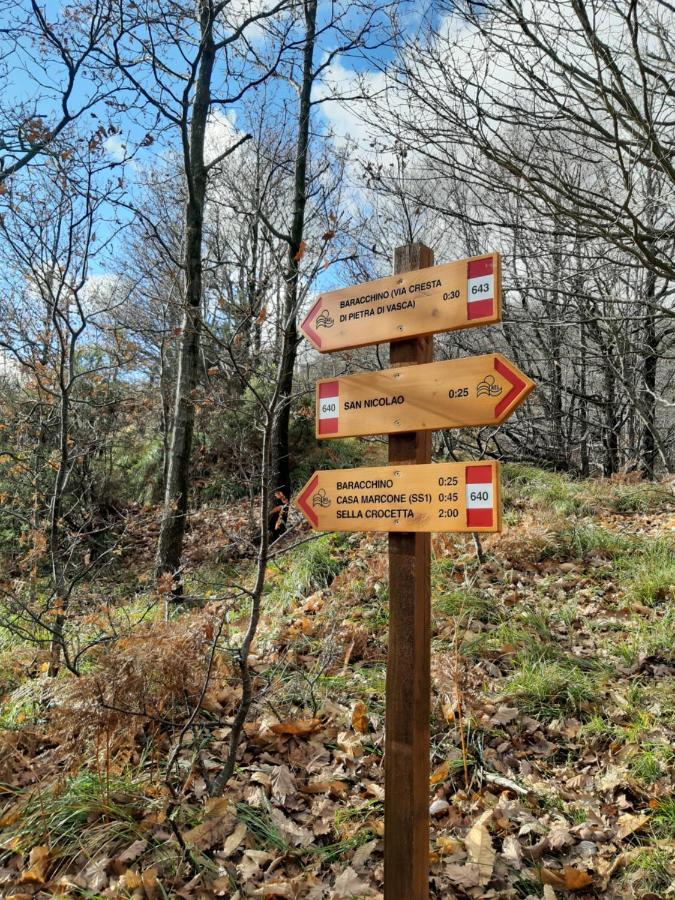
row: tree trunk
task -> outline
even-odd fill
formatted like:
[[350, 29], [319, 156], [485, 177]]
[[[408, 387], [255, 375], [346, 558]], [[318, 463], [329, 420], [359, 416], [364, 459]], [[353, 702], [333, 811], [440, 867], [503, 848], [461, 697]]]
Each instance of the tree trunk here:
[[[603, 473], [605, 477], [610, 477], [618, 471], [618, 431], [619, 427], [616, 414], [616, 387], [615, 378], [610, 363], [606, 360], [604, 365], [605, 422], [603, 432], [603, 444], [604, 450]], [[610, 351], [614, 348], [606, 348]]]
[[272, 509], [267, 522], [272, 539], [285, 531], [288, 508], [292, 490], [290, 470], [289, 439], [290, 409], [298, 342], [297, 319], [299, 266], [303, 251], [302, 244], [307, 196], [307, 165], [311, 108], [311, 92], [313, 81], [313, 58], [316, 28], [317, 0], [306, 0], [304, 8], [306, 33], [303, 57], [303, 71], [299, 102], [299, 114], [295, 166], [293, 213], [289, 241], [283, 309], [280, 385], [280, 407], [273, 440], [272, 455]]
[[70, 388], [72, 383], [74, 356], [74, 346], [72, 341], [66, 345], [63, 335], [59, 332], [61, 358], [59, 376], [59, 462], [53, 488], [53, 494], [51, 502], [48, 537], [52, 571], [55, 613], [53, 622], [48, 673], [49, 677], [55, 677], [58, 673], [62, 657], [66, 616], [68, 601], [63, 541], [63, 498], [70, 470], [69, 448], [70, 428]]
[[202, 2], [200, 9], [202, 48], [188, 139], [184, 148], [185, 170], [188, 192], [184, 221], [185, 233], [185, 293], [169, 459], [166, 477], [164, 507], [157, 552], [156, 575], [170, 573], [174, 576], [175, 592], [181, 594], [180, 572], [187, 513], [195, 413], [194, 398], [200, 354], [200, 342], [202, 322], [202, 243], [207, 174], [204, 158], [205, 131], [210, 107], [211, 81], [215, 58], [211, 4]]
[[580, 473], [583, 478], [588, 478], [590, 474], [589, 433], [589, 418], [587, 394], [587, 370], [586, 358], [587, 352], [586, 329], [583, 319], [580, 326], [580, 339], [581, 343], [580, 366], [581, 367], [579, 384], [580, 404], [579, 408], [580, 414]]
[[656, 275], [650, 271], [647, 276], [647, 289], [646, 294], [647, 306], [644, 327], [644, 333], [643, 394], [642, 398], [644, 427], [642, 435], [641, 470], [643, 477], [650, 480], [654, 480], [657, 455], [657, 448], [655, 436], [656, 422], [656, 395], [658, 352], [658, 340], [656, 330], [656, 323], [653, 306], [656, 290]]

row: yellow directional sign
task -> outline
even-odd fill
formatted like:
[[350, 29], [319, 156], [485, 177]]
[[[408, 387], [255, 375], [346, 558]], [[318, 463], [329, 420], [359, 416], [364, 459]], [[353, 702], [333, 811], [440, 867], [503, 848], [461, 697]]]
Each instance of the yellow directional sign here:
[[486, 255], [404, 273], [322, 294], [316, 301], [301, 325], [301, 331], [317, 350], [323, 353], [427, 334], [501, 322], [501, 265], [499, 253]]
[[499, 462], [479, 462], [389, 466], [315, 472], [297, 497], [297, 505], [310, 524], [319, 531], [424, 532], [495, 532], [501, 529], [501, 512]]
[[534, 383], [499, 352], [486, 355], [364, 373], [335, 379], [324, 379], [317, 382], [316, 397], [316, 434], [318, 439], [437, 429], [493, 425], [501, 423], [521, 405], [534, 387]]

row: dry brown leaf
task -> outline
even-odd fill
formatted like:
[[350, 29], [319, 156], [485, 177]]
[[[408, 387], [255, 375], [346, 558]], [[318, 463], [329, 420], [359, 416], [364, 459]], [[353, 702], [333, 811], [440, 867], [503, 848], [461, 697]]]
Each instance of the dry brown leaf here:
[[29, 860], [29, 868], [21, 873], [18, 880], [18, 884], [29, 884], [44, 885], [46, 880], [46, 874], [49, 863], [50, 849], [46, 846], [36, 846], [30, 851]]
[[186, 842], [203, 850], [207, 850], [223, 840], [234, 830], [236, 821], [232, 813], [230, 802], [225, 798], [213, 798], [206, 802], [203, 822], [186, 832], [183, 836]]
[[350, 758], [356, 758], [363, 755], [363, 749], [360, 735], [344, 731], [338, 733], [336, 742], [339, 748]]
[[244, 882], [248, 883], [261, 875], [261, 866], [272, 860], [272, 854], [265, 851], [261, 851], [249, 849], [245, 851], [241, 861], [237, 866], [237, 868]]
[[353, 729], [358, 732], [364, 734], [368, 732], [370, 725], [370, 721], [367, 714], [367, 709], [363, 701], [358, 701], [352, 710], [351, 721]]
[[504, 705], [499, 707], [490, 720], [490, 724], [495, 725], [499, 724], [504, 725], [508, 724], [518, 717], [519, 711], [517, 707], [509, 707]]
[[274, 881], [267, 882], [260, 888], [253, 892], [250, 896], [253, 897], [263, 898], [263, 900], [286, 900], [287, 897], [291, 900], [297, 897], [297, 893], [295, 887], [287, 881], [281, 882]]
[[286, 816], [280, 809], [273, 808], [270, 813], [270, 817], [273, 823], [282, 835], [291, 846], [298, 846], [305, 847], [310, 845], [313, 841], [313, 835], [310, 830], [299, 825]]
[[154, 900], [161, 895], [158, 882], [158, 872], [157, 867], [153, 866], [143, 871], [141, 876], [143, 889], [145, 892], [146, 900]]
[[569, 830], [564, 826], [554, 826], [549, 832], [547, 836], [548, 844], [551, 850], [556, 851], [563, 849], [564, 847], [574, 843], [574, 839]]
[[288, 796], [297, 792], [297, 787], [294, 776], [286, 765], [280, 765], [273, 768], [271, 774], [271, 782], [272, 796], [283, 803]]
[[618, 829], [618, 838], [622, 840], [637, 831], [643, 828], [649, 821], [649, 816], [641, 814], [637, 815], [626, 813], [618, 817], [617, 821]]
[[297, 252], [293, 258], [295, 262], [299, 262], [304, 256], [306, 251], [306, 243], [304, 240], [300, 242], [299, 247]]
[[480, 885], [486, 885], [492, 876], [496, 855], [492, 845], [492, 839], [484, 823], [490, 819], [493, 814], [492, 809], [482, 814], [467, 834], [465, 840], [465, 844], [472, 862], [478, 866], [480, 874]]
[[574, 868], [570, 866], [565, 866], [562, 871], [555, 871], [545, 868], [539, 869], [539, 877], [542, 882], [551, 886], [557, 888], [572, 892], [582, 890], [593, 884], [593, 878], [585, 872]]
[[277, 723], [270, 725], [270, 730], [274, 733], [280, 735], [291, 735], [299, 737], [307, 737], [317, 732], [323, 727], [321, 721], [317, 719], [308, 719], [304, 720], [291, 720]]
[[372, 894], [370, 887], [363, 881], [352, 867], [349, 866], [337, 877], [330, 895], [331, 900], [353, 900], [354, 897], [361, 897]]
[[134, 862], [145, 850], [147, 846], [147, 841], [143, 840], [138, 840], [134, 842], [117, 856], [116, 861], [127, 864]]
[[537, 870], [539, 877], [543, 884], [562, 889], [565, 889], [565, 879], [563, 875], [560, 871], [554, 871], [543, 867]]
[[502, 846], [502, 856], [514, 867], [519, 870], [522, 868], [522, 862], [523, 854], [521, 845], [517, 838], [513, 835], [509, 835], [504, 838]]
[[463, 888], [468, 889], [476, 887], [482, 884], [480, 869], [478, 865], [471, 863], [464, 865], [454, 863], [445, 866], [443, 871], [452, 882], [456, 885]]
[[351, 865], [356, 871], [366, 864], [369, 860], [378, 843], [377, 838], [364, 844], [356, 850], [351, 861]]
[[244, 823], [239, 823], [233, 832], [229, 835], [225, 841], [222, 853], [220, 855], [228, 859], [240, 846], [246, 836], [247, 828]]
[[463, 849], [462, 842], [452, 837], [446, 835], [442, 835], [437, 838], [436, 843], [437, 849], [440, 855], [451, 855]]

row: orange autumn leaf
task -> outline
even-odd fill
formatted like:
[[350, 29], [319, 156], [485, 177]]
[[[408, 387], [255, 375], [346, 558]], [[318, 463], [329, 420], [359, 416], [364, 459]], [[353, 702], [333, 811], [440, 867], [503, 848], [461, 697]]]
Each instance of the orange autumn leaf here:
[[351, 718], [352, 726], [355, 731], [365, 734], [369, 729], [370, 725], [370, 721], [367, 714], [367, 710], [363, 701], [358, 701], [354, 707]]
[[570, 866], [565, 866], [563, 870], [565, 886], [565, 890], [573, 891], [582, 890], [590, 886], [593, 882], [593, 878], [586, 872], [582, 870], [577, 870]]
[[306, 243], [304, 240], [300, 242], [299, 248], [297, 252], [293, 258], [295, 262], [299, 262], [304, 256], [306, 251]]
[[270, 729], [273, 733], [281, 735], [292, 735], [300, 737], [309, 736], [317, 732], [323, 727], [320, 720], [314, 718], [303, 720], [292, 720], [276, 723], [270, 726]]
[[30, 851], [29, 860], [29, 869], [22, 872], [18, 880], [18, 884], [27, 884], [44, 885], [46, 881], [46, 874], [49, 863], [50, 849], [46, 846], [36, 846]]
[[446, 780], [449, 775], [449, 763], [447, 760], [439, 766], [431, 775], [429, 780], [431, 785], [436, 785]]
[[565, 866], [562, 871], [556, 871], [545, 868], [539, 869], [539, 875], [541, 882], [556, 888], [573, 892], [583, 890], [588, 887], [593, 883], [593, 878], [584, 871], [576, 869], [570, 866]]

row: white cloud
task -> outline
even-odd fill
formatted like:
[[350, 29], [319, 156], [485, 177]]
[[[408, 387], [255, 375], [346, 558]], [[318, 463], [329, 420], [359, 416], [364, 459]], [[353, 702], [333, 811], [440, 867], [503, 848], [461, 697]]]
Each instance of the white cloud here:
[[205, 155], [207, 164], [227, 150], [244, 135], [236, 128], [236, 114], [233, 110], [225, 114], [219, 110], [213, 110], [209, 115], [206, 128], [205, 141]]

